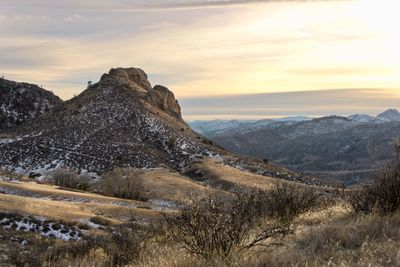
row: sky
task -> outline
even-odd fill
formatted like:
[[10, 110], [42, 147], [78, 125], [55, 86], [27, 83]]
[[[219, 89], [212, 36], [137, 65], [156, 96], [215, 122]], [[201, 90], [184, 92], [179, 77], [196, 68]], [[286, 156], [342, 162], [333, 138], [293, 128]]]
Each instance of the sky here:
[[[318, 1], [224, 0], [79, 0], [0, 0], [0, 75], [12, 80], [24, 81], [39, 84], [66, 100], [83, 91], [89, 80], [96, 81], [112, 67], [139, 67], [146, 71], [152, 84], [162, 84], [171, 89], [182, 105], [185, 119], [211, 118], [274, 117], [290, 115], [313, 115], [318, 116], [332, 114], [363, 113], [374, 114], [386, 108], [399, 106], [396, 101], [400, 90], [400, 30], [399, 2], [388, 0], [322, 0]], [[271, 101], [278, 96], [285, 96], [292, 101]], [[301, 96], [310, 99], [297, 104], [295, 98]], [[327, 90], [327, 94], [321, 96], [321, 90]], [[330, 105], [323, 104], [326, 98]]]
[[356, 114], [368, 114], [376, 116], [389, 108], [395, 108], [400, 106], [400, 90], [382, 89], [335, 89], [333, 90], [318, 90], [276, 93], [238, 95], [205, 97], [185, 98], [180, 102], [182, 109], [184, 118], [190, 121], [199, 120], [232, 119], [252, 120], [257, 119], [290, 117], [295, 116], [300, 116], [319, 117], [327, 115], [339, 115], [346, 116]]

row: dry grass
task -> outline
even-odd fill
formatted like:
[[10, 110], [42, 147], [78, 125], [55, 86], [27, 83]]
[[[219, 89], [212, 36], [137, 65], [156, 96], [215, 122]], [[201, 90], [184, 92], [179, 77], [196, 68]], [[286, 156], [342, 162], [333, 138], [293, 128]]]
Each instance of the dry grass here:
[[[295, 234], [287, 237], [283, 240], [283, 245], [267, 251], [257, 250], [239, 258], [233, 255], [227, 260], [214, 259], [210, 262], [196, 259], [183, 250], [173, 241], [160, 237], [148, 242], [141, 254], [138, 262], [129, 266], [151, 267], [162, 266], [246, 266], [392, 266], [400, 266], [400, 213], [389, 216], [361, 215], [354, 214], [348, 204], [338, 200], [330, 205], [326, 205], [317, 210], [304, 214], [295, 220], [296, 229]], [[21, 197], [0, 195], [0, 210], [11, 209], [17, 210], [21, 205], [25, 205], [23, 210], [27, 212], [44, 216], [53, 216], [61, 218], [68, 218], [72, 220], [91, 217], [95, 216], [92, 210], [86, 206], [82, 209], [68, 203], [56, 202], [42, 200], [26, 199], [22, 202]], [[95, 250], [79, 258], [66, 258], [52, 266], [105, 266], [106, 255], [100, 250]], [[125, 212], [121, 210], [116, 213]], [[51, 210], [47, 214], [46, 210]]]
[[227, 191], [235, 190], [237, 188], [248, 188], [246, 189], [256, 188], [267, 191], [272, 189], [277, 182], [284, 184], [289, 184], [306, 188], [312, 187], [319, 190], [331, 192], [334, 188], [311, 186], [300, 183], [284, 180], [256, 174], [238, 169], [224, 164], [221, 159], [206, 157], [201, 158], [194, 158], [186, 172], [191, 175], [200, 172], [202, 177], [198, 179], [214, 188]]
[[[295, 239], [292, 246], [292, 253], [285, 253], [286, 260], [292, 258], [292, 263], [310, 264], [316, 266], [332, 266], [336, 265], [351, 266], [398, 266], [400, 262], [399, 254], [400, 236], [399, 228], [400, 218], [399, 214], [392, 216], [381, 217], [377, 216], [358, 216], [353, 214], [347, 218], [343, 218], [319, 225], [312, 226], [298, 234]], [[266, 259], [266, 264], [272, 266], [280, 266], [282, 262], [278, 262], [279, 257], [276, 257], [274, 264]]]
[[[36, 198], [25, 196], [21, 196], [0, 194], [0, 210], [2, 211], [46, 217], [47, 218], [67, 220], [84, 220], [98, 215], [110, 218], [115, 223], [119, 223], [132, 217], [143, 218], [158, 218], [159, 212], [153, 210], [137, 208], [133, 208], [130, 206], [145, 206], [146, 203], [109, 197], [91, 193], [74, 192], [61, 189], [55, 186], [32, 183], [18, 183], [0, 182], [0, 186], [5, 188], [20, 189], [33, 194], [36, 196], [40, 195], [41, 198]], [[75, 201], [63, 201], [63, 199], [72, 199]], [[77, 202], [74, 200], [81, 200], [84, 202]]]
[[400, 210], [400, 151], [395, 161], [376, 172], [373, 180], [371, 183], [366, 185], [360, 190], [351, 194], [350, 202], [356, 212], [361, 212], [367, 214], [372, 213], [389, 214]]
[[[258, 249], [240, 256], [234, 254], [225, 259], [214, 258], [210, 261], [197, 259], [178, 246], [177, 242], [163, 234], [147, 240], [136, 261], [127, 266], [153, 267], [164, 266], [188, 267], [213, 266], [219, 267], [240, 266], [279, 266], [400, 266], [400, 212], [384, 216], [355, 214], [345, 201], [326, 196], [324, 204], [313, 210], [301, 215], [294, 220], [295, 232], [282, 240], [282, 245], [268, 250]], [[160, 218], [160, 212], [151, 209], [129, 208], [130, 204], [145, 207], [148, 203], [103, 196], [91, 193], [64, 190], [58, 187], [33, 183], [0, 182], [0, 187], [29, 191], [47, 199], [0, 194], [0, 210], [5, 212], [34, 215], [56, 220], [73, 221], [88, 220], [92, 218], [109, 223], [114, 227], [131, 218], [146, 218], [153, 222]], [[151, 197], [179, 201], [183, 201], [189, 192], [203, 193], [205, 186], [175, 173], [160, 169], [155, 169], [142, 172], [145, 187]], [[261, 188], [270, 190], [276, 179], [266, 177], [244, 172], [224, 165], [218, 161], [205, 159], [191, 165], [201, 168], [216, 185], [226, 190], [229, 186], [253, 187], [257, 183]], [[102, 249], [94, 249], [79, 257], [67, 256], [47, 266], [108, 266], [109, 256]], [[1, 257], [7, 250], [10, 239], [10, 235], [27, 239], [34, 233], [4, 233], [0, 228], [0, 265], [2, 264]], [[82, 203], [63, 201], [62, 198], [78, 198], [93, 202]], [[111, 202], [125, 203], [125, 205], [116, 205]], [[219, 194], [225, 191], [213, 190]]]
[[225, 165], [220, 160], [204, 157], [206, 158], [196, 159], [192, 161], [191, 166], [188, 171], [195, 170], [200, 170], [203, 174], [205, 181], [212, 186], [225, 190], [229, 190], [235, 187], [249, 187], [247, 188], [255, 187], [266, 190], [271, 188], [276, 179], [269, 177], [263, 176], [242, 171], [238, 169]]
[[40, 195], [42, 197], [46, 197], [53, 198], [51, 197], [64, 198], [77, 198], [85, 200], [94, 200], [97, 202], [109, 203], [111, 201], [126, 202], [124, 203], [139, 205], [143, 204], [143, 202], [123, 199], [111, 197], [104, 196], [99, 194], [90, 193], [82, 191], [71, 191], [57, 186], [42, 184], [31, 182], [27, 183], [23, 182], [19, 183], [7, 182], [0, 181], [0, 187], [8, 188], [13, 189], [19, 189]]
[[[189, 194], [202, 194], [206, 187], [176, 172], [173, 172], [166, 169], [159, 168], [155, 169], [121, 169], [117, 172], [113, 172], [109, 177], [123, 175], [128, 176], [132, 173], [134, 173], [135, 179], [139, 181], [137, 185], [138, 186], [137, 190], [143, 191], [137, 193], [148, 199], [160, 199], [178, 202], [185, 202]], [[114, 182], [119, 179], [108, 179]], [[222, 194], [225, 192], [218, 192]]]
[[[146, 170], [142, 171], [143, 185], [150, 199], [162, 199], [174, 201], [179, 202], [186, 202], [188, 195], [202, 195], [206, 187], [178, 173], [169, 171], [165, 169], [153, 169], [151, 170]], [[209, 189], [216, 193], [224, 194], [225, 192], [218, 190]]]
[[165, 266], [172, 266], [187, 267], [192, 266], [203, 267], [214, 266], [218, 267], [239, 266], [243, 267], [276, 266], [362, 266], [400, 266], [400, 214], [382, 217], [376, 216], [360, 216], [353, 213], [347, 204], [340, 202], [326, 209], [322, 209], [306, 214], [296, 220], [296, 234], [286, 237], [283, 246], [276, 247], [272, 250], [260, 250], [240, 258], [236, 255], [232, 255], [229, 259], [214, 259], [210, 261], [199, 260], [192, 257], [173, 243], [157, 243], [147, 248], [140, 264], [134, 266], [148, 267]]
[[95, 216], [95, 212], [87, 207], [80, 205], [59, 201], [52, 201], [41, 199], [33, 199], [33, 198], [17, 196], [0, 194], [0, 210], [2, 211], [21, 214], [27, 214], [36, 216], [40, 216], [48, 218], [56, 219], [75, 220], [79, 220]]

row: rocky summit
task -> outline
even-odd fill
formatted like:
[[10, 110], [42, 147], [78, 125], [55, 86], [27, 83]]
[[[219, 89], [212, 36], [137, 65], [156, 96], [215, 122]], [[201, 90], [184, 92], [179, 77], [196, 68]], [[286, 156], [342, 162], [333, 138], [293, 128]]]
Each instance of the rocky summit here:
[[36, 118], [51, 110], [56, 106], [61, 104], [62, 100], [49, 91], [43, 89], [36, 85], [25, 83], [19, 83], [0, 78], [0, 131], [22, 124], [25, 122]]
[[131, 166], [140, 168], [165, 166], [175, 169], [182, 169], [192, 156], [200, 154], [216, 155], [218, 150], [191, 129], [182, 119], [179, 105], [172, 92], [165, 87], [157, 85], [152, 87], [144, 71], [137, 68], [116, 68], [103, 75], [98, 83], [91, 85], [78, 96], [57, 106], [52, 111], [25, 123], [3, 135], [0, 139], [0, 159], [1, 167], [24, 173], [28, 173], [32, 176], [41, 176], [45, 175], [61, 165], [68, 165], [83, 173], [94, 173], [99, 174], [117, 167], [124, 167]]

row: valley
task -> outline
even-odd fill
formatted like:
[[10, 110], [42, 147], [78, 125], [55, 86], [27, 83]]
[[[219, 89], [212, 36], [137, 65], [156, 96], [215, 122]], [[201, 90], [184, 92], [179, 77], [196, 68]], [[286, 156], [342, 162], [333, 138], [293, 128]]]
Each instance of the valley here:
[[231, 152], [253, 156], [260, 159], [265, 159], [277, 164], [284, 166], [293, 171], [319, 177], [325, 180], [339, 184], [352, 185], [366, 182], [376, 170], [389, 162], [395, 155], [395, 142], [400, 136], [400, 113], [396, 110], [388, 110], [376, 117], [359, 114], [346, 117], [334, 116], [315, 118], [297, 117], [274, 120], [246, 121], [196, 121], [188, 123], [197, 131]]

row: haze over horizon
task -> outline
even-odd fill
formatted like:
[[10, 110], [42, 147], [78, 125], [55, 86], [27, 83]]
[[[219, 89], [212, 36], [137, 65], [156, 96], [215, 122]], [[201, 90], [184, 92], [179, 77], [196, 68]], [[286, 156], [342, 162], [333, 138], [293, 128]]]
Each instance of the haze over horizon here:
[[[400, 93], [400, 54], [400, 33], [397, 28], [400, 23], [396, 1], [353, 0], [345, 1], [283, 1], [256, 0], [252, 1], [152, 0], [145, 1], [131, 0], [91, 0], [54, 2], [50, 0], [5, 0], [0, 3], [0, 34], [2, 34], [0, 72], [7, 79], [36, 83], [52, 90], [63, 99], [68, 99], [84, 90], [87, 80], [97, 81], [102, 73], [113, 67], [137, 66], [146, 71], [152, 83], [165, 85], [173, 91], [182, 104], [185, 118], [261, 118], [300, 115], [319, 116], [333, 114], [350, 114], [357, 113], [376, 114], [388, 108], [397, 107]], [[290, 99], [286, 101], [279, 100], [279, 94]], [[265, 96], [274, 96], [269, 101]], [[299, 101], [303, 97], [312, 99]]]
[[189, 121], [198, 120], [233, 119], [251, 120], [260, 119], [268, 119], [299, 116], [320, 117], [332, 115], [345, 116], [357, 114], [364, 114], [375, 116], [383, 112], [388, 109], [398, 109], [400, 106], [400, 90], [366, 89], [334, 89], [330, 90], [323, 90], [257, 94], [240, 95], [186, 98], [181, 99], [179, 103], [181, 104], [184, 118]]

